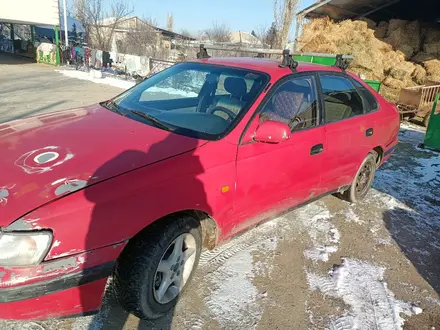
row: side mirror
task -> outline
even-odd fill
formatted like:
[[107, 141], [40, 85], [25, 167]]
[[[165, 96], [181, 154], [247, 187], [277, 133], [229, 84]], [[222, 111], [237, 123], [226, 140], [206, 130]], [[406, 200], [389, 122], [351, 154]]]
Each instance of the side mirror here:
[[290, 137], [290, 129], [287, 124], [275, 121], [268, 120], [261, 123], [255, 131], [254, 140], [258, 142], [271, 143], [275, 144], [280, 143], [289, 139]]

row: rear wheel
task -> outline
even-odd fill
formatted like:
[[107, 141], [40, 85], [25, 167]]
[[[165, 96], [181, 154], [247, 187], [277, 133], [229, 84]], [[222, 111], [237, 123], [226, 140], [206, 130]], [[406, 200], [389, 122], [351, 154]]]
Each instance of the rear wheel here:
[[142, 319], [155, 319], [161, 317], [173, 308], [177, 302], [180, 294], [184, 291], [193, 276], [198, 264], [202, 246], [202, 240], [199, 222], [194, 218], [187, 216], [169, 218], [166, 225], [154, 227], [137, 237], [127, 245], [117, 263], [115, 273], [115, 292], [119, 302], [124, 309]]
[[377, 164], [377, 157], [371, 152], [364, 160], [356, 174], [355, 178], [350, 186], [342, 195], [343, 199], [344, 199], [352, 203], [355, 203], [363, 199], [367, 194], [370, 189], [373, 182]]

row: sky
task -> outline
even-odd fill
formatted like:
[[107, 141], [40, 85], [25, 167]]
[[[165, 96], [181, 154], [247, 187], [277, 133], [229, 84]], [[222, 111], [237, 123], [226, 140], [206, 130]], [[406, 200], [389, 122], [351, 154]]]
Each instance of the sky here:
[[[133, 5], [134, 9], [133, 15], [141, 17], [148, 17], [156, 21], [159, 27], [166, 28], [167, 13], [172, 13], [174, 17], [174, 32], [180, 32], [185, 29], [194, 34], [201, 30], [211, 27], [214, 21], [220, 24], [224, 23], [228, 25], [233, 32], [238, 30], [250, 32], [257, 29], [262, 26], [269, 28], [273, 20], [273, 0], [127, 0]], [[317, 1], [315, 0], [301, 0], [300, 9], [304, 8]]]

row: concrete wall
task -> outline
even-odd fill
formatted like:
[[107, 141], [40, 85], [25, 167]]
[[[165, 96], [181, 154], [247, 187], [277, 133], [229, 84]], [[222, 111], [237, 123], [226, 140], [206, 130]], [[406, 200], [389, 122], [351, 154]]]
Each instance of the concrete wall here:
[[48, 25], [54, 26], [59, 24], [59, 17], [58, 0], [3, 0], [0, 12], [0, 22], [7, 22], [23, 24]]

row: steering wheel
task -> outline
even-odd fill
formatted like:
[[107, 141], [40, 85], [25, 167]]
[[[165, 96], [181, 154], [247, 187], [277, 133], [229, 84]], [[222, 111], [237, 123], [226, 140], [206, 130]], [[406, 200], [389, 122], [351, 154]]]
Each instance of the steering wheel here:
[[290, 126], [291, 130], [300, 128], [304, 128], [306, 124], [305, 123], [305, 119], [300, 116], [295, 116], [289, 123], [289, 128]]
[[236, 116], [236, 114], [230, 110], [222, 106], [215, 106], [211, 111], [210, 109], [209, 113], [213, 114], [218, 111], [221, 112], [225, 113], [228, 117], [226, 120], [229, 122], [227, 123], [231, 123]]

